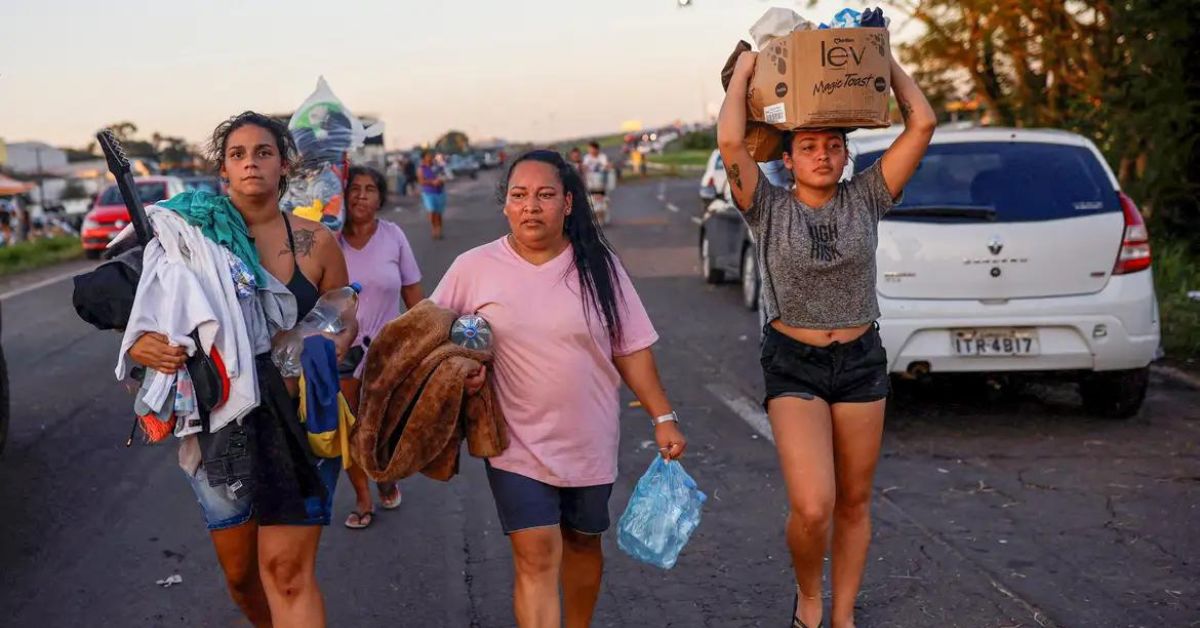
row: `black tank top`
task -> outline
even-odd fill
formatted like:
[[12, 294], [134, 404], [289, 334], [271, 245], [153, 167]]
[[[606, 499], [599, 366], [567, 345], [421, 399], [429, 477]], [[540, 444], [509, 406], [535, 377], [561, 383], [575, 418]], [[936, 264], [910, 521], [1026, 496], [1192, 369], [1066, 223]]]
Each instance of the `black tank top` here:
[[292, 277], [286, 285], [287, 289], [295, 296], [297, 303], [297, 320], [303, 319], [315, 306], [319, 297], [319, 292], [316, 286], [303, 274], [297, 260], [294, 238], [287, 212], [282, 212], [285, 222], [290, 250], [292, 251], [294, 268]]

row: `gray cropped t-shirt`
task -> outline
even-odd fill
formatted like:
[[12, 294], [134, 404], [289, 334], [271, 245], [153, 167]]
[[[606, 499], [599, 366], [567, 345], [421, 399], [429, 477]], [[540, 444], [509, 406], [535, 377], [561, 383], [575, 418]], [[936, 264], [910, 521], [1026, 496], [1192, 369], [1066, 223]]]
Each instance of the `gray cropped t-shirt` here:
[[757, 259], [762, 279], [762, 306], [768, 322], [777, 319], [792, 327], [815, 329], [835, 329], [862, 326], [880, 317], [876, 289], [876, 252], [879, 220], [895, 203], [884, 181], [880, 160], [849, 180], [839, 183], [835, 196], [821, 208], [813, 208], [797, 200], [790, 190], [772, 185], [761, 172], [751, 205], [743, 214], [757, 247]]

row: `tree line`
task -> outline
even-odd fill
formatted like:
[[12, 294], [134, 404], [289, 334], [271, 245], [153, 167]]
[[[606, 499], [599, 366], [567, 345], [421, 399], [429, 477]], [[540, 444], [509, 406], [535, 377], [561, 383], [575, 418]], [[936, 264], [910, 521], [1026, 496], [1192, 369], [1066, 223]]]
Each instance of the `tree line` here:
[[1091, 138], [1104, 153], [1126, 191], [1137, 200], [1157, 230], [1200, 246], [1200, 53], [1200, 1], [1187, 0], [892, 0], [888, 2], [903, 14], [894, 20], [914, 19], [924, 28], [924, 35], [900, 47], [901, 59], [910, 66], [936, 106], [964, 99], [980, 99], [994, 124], [1022, 127], [1050, 127], [1070, 130]]

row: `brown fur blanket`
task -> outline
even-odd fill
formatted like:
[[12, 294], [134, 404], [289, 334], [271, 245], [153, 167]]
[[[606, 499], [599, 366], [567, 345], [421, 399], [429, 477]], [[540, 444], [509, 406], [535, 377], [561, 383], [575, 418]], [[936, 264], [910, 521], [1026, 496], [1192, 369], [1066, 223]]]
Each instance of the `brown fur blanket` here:
[[483, 363], [491, 362], [490, 352], [470, 350], [449, 342], [450, 328], [459, 315], [426, 300], [386, 325], [372, 342], [367, 353], [358, 417], [350, 440], [355, 461], [376, 481], [394, 481], [421, 472], [432, 478], [445, 481], [458, 472], [460, 444], [465, 437], [470, 454], [477, 457], [497, 457], [509, 444], [505, 424], [490, 379], [478, 395], [465, 394], [465, 379]]

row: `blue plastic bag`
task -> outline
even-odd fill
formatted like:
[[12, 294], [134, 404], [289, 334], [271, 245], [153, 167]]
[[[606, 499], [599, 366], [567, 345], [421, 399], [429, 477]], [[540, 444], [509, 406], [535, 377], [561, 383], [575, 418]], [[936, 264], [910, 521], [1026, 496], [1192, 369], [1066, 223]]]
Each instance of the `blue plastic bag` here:
[[708, 499], [678, 461], [667, 461], [656, 455], [654, 460], [638, 482], [618, 525], [618, 542], [620, 549], [638, 560], [666, 569], [674, 567], [679, 554], [700, 522], [702, 505]]
[[859, 28], [861, 21], [861, 13], [853, 9], [847, 8], [838, 12], [834, 17], [830, 25], [834, 29], [842, 28]]

